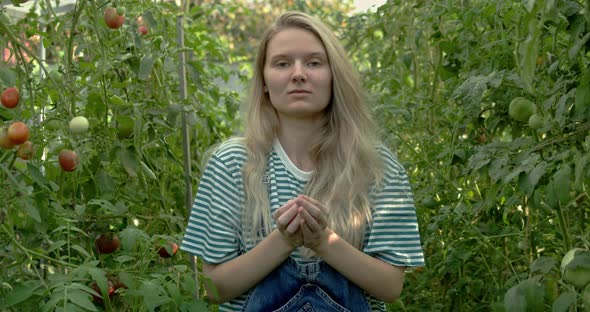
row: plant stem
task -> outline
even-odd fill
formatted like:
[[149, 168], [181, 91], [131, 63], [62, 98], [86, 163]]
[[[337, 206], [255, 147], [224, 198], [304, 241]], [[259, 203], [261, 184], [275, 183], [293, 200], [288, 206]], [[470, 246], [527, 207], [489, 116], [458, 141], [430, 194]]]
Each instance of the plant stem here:
[[29, 249], [25, 247], [21, 244], [15, 239], [13, 234], [6, 228], [4, 224], [0, 224], [0, 227], [9, 235], [16, 246], [29, 256], [34, 256], [50, 261], [54, 263], [60, 264], [64, 266], [68, 266], [70, 267], [77, 268], [78, 266], [73, 264], [62, 261], [45, 255]]
[[559, 203], [556, 209], [554, 209], [558, 222], [561, 233], [562, 233], [565, 249], [566, 252], [570, 250], [571, 248], [571, 242], [569, 236], [569, 235], [562, 208], [560, 204]]

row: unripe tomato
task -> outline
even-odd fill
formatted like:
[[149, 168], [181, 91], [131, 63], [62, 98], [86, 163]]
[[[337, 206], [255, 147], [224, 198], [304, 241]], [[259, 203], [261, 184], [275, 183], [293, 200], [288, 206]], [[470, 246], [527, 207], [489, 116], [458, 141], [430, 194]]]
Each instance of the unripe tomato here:
[[65, 149], [60, 152], [58, 157], [60, 166], [64, 171], [69, 172], [74, 171], [76, 168], [79, 162], [79, 157], [74, 151], [66, 149]]
[[0, 147], [4, 148], [5, 149], [12, 149], [15, 145], [9, 138], [7, 134], [7, 128], [0, 128]]
[[84, 133], [88, 130], [89, 126], [89, 122], [86, 117], [82, 116], [77, 116], [72, 119], [69, 124], [70, 129], [72, 133], [80, 134]]
[[10, 125], [8, 128], [7, 134], [9, 139], [16, 145], [22, 144], [23, 143], [27, 141], [29, 137], [29, 130], [27, 126], [23, 122], [17, 121]]
[[123, 14], [118, 14], [117, 9], [113, 7], [109, 7], [105, 9], [104, 14], [104, 20], [107, 26], [108, 27], [112, 29], [118, 29], [124, 24], [125, 18], [124, 12]]
[[32, 157], [33, 151], [33, 145], [31, 141], [26, 141], [18, 147], [17, 152], [17, 156], [22, 159], [24, 160], [28, 160]]
[[18, 105], [19, 101], [19, 94], [18, 89], [12, 87], [4, 90], [1, 96], [1, 104], [7, 108], [14, 108]]
[[509, 107], [509, 116], [518, 121], [523, 122], [528, 122], [530, 116], [536, 112], [536, 107], [534, 103], [527, 99], [523, 97], [516, 97], [510, 102]]

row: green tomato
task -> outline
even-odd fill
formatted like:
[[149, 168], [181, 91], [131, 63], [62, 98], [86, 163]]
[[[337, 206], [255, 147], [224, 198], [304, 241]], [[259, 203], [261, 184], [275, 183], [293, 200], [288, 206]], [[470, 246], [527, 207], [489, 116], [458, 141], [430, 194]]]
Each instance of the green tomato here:
[[537, 114], [532, 114], [528, 121], [530, 128], [535, 130], [540, 128], [543, 127], [544, 123], [543, 117]]
[[134, 126], [135, 128], [134, 120], [129, 116], [118, 116], [116, 120], [117, 132], [120, 138], [124, 139], [128, 139], [132, 137], [134, 133]]
[[81, 134], [87, 132], [89, 128], [89, 121], [83, 116], [76, 116], [78, 117], [74, 117], [70, 122], [69, 125], [71, 132], [77, 134]]
[[536, 107], [533, 102], [523, 97], [516, 97], [510, 102], [509, 107], [509, 116], [515, 120], [522, 122], [528, 122], [529, 118], [536, 112]]

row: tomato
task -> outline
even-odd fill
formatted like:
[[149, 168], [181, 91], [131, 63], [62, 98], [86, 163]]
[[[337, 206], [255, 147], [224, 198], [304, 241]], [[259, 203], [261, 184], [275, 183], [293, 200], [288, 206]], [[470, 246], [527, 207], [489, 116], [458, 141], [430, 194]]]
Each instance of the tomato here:
[[534, 115], [531, 115], [528, 121], [529, 126], [530, 128], [535, 130], [540, 128], [543, 127], [544, 123], [544, 118], [537, 114], [532, 114]]
[[1, 98], [1, 102], [3, 106], [10, 109], [14, 108], [18, 105], [19, 101], [19, 92], [17, 88], [12, 87], [5, 89], [2, 93]]
[[116, 290], [121, 288], [126, 289], [128, 289], [127, 285], [122, 282], [118, 277], [114, 276], [111, 276], [107, 279], [112, 282], [115, 289]]
[[29, 137], [29, 130], [27, 126], [22, 122], [18, 121], [13, 123], [8, 127], [7, 135], [10, 140], [16, 145], [22, 144], [23, 143], [27, 141]]
[[536, 112], [536, 107], [534, 103], [527, 99], [523, 97], [516, 97], [510, 102], [509, 107], [509, 116], [518, 121], [523, 122], [528, 122], [529, 118]]
[[7, 128], [0, 128], [0, 147], [4, 148], [5, 149], [12, 149], [15, 145], [8, 137], [7, 132]]
[[157, 253], [163, 258], [169, 258], [175, 255], [178, 249], [178, 245], [176, 243], [168, 241], [167, 244], [170, 247], [162, 246], [157, 247]]
[[144, 25], [142, 25], [138, 27], [138, 32], [142, 35], [147, 35], [149, 31], [148, 27]]
[[[103, 299], [101, 291], [97, 283], [98, 282], [93, 282], [90, 286], [94, 291], [101, 295], [100, 297], [95, 294], [92, 294], [93, 298], [94, 301], [98, 303], [102, 303]], [[110, 299], [115, 294], [115, 290], [116, 290], [113, 283], [109, 280], [107, 282], [107, 293]]]
[[31, 141], [26, 141], [18, 147], [17, 152], [17, 156], [22, 159], [24, 160], [28, 160], [32, 157], [33, 151], [33, 145]]
[[105, 254], [109, 254], [115, 252], [120, 246], [120, 238], [116, 234], [109, 232], [99, 235], [95, 240], [95, 244], [99, 253]]
[[74, 151], [66, 149], [63, 149], [59, 154], [59, 158], [58, 156], [60, 166], [64, 171], [69, 172], [74, 171], [76, 168], [79, 162], [79, 156]]
[[70, 129], [72, 133], [80, 134], [84, 133], [88, 130], [89, 126], [89, 122], [86, 117], [82, 116], [77, 116], [72, 119], [69, 124]]
[[117, 127], [117, 132], [120, 138], [124, 139], [128, 139], [132, 137], [134, 132], [134, 121], [131, 117], [123, 115], [124, 116], [121, 116], [117, 117], [116, 123]]
[[104, 20], [107, 26], [108, 27], [112, 29], [118, 29], [124, 24], [125, 18], [124, 12], [123, 14], [118, 14], [117, 9], [113, 7], [109, 7], [105, 9], [104, 14]]

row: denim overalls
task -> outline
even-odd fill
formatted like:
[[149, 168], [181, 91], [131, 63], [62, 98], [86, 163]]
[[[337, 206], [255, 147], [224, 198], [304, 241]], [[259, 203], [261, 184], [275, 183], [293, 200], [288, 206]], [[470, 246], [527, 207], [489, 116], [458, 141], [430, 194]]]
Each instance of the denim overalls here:
[[357, 312], [370, 311], [370, 306], [362, 289], [355, 285], [323, 261], [318, 263], [300, 264], [289, 257], [256, 286], [249, 294], [242, 311], [247, 312], [275, 311], [280, 312], [328, 312], [332, 311], [349, 312]]

